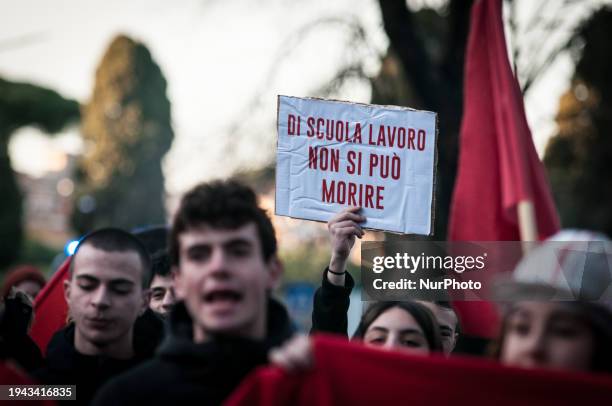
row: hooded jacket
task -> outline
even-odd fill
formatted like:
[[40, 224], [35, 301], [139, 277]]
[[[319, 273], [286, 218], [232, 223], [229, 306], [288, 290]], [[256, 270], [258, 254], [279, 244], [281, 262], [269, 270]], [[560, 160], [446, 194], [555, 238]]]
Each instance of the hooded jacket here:
[[350, 295], [354, 286], [354, 280], [348, 272], [345, 275], [345, 286], [335, 286], [328, 280], [327, 275], [329, 268], [326, 268], [323, 273], [322, 284], [316, 291], [314, 297], [311, 334], [319, 332], [338, 334], [348, 338], [348, 318], [347, 314], [350, 304]]
[[135, 348], [135, 356], [128, 360], [120, 360], [105, 356], [85, 355], [77, 351], [74, 344], [75, 330], [75, 324], [70, 324], [65, 328], [58, 331], [52, 338], [47, 348], [47, 355], [44, 367], [34, 372], [33, 376], [41, 383], [59, 385], [76, 385], [76, 403], [72, 400], [70, 404], [89, 404], [95, 393], [101, 386], [111, 378], [141, 363], [152, 355], [149, 349]]
[[160, 404], [181, 404], [214, 405], [219, 404], [234, 390], [247, 374], [257, 366], [266, 364], [268, 351], [273, 347], [279, 345], [293, 334], [293, 330], [286, 311], [280, 303], [271, 299], [268, 304], [268, 324], [266, 337], [262, 342], [239, 337], [215, 336], [203, 343], [194, 343], [192, 320], [183, 302], [176, 304], [170, 315], [166, 338], [158, 350], [155, 358], [112, 380], [100, 390], [93, 403], [95, 405], [122, 405], [143, 404], [148, 406]]
[[0, 359], [11, 359], [17, 362], [21, 367], [30, 372], [42, 367], [43, 363], [43, 357], [38, 347], [28, 334], [28, 329], [31, 318], [32, 310], [32, 306], [22, 293], [18, 293], [17, 297], [7, 298], [4, 302], [4, 313], [0, 315]]

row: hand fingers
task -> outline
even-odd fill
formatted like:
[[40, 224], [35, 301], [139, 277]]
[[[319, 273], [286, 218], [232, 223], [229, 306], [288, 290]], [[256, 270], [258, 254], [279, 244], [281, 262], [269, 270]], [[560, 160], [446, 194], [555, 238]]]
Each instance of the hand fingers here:
[[341, 211], [357, 213], [361, 210], [361, 207], [359, 206], [349, 206], [344, 209]]
[[273, 349], [269, 355], [269, 359], [270, 363], [275, 365], [287, 371], [293, 371], [293, 367], [285, 353], [280, 349]]
[[347, 227], [356, 227], [356, 228], [361, 230], [361, 225], [351, 220], [347, 220], [340, 222], [336, 223], [333, 225], [332, 226], [333, 229], [337, 229]]
[[289, 351], [290, 357], [295, 365], [305, 368], [312, 366], [312, 354], [310, 344], [310, 340], [306, 337], [300, 336], [295, 339], [294, 343], [290, 346]]
[[301, 359], [291, 352], [279, 349], [280, 350], [273, 350], [270, 354], [270, 362], [279, 367], [289, 372], [295, 372], [308, 369], [310, 363]]
[[344, 237], [351, 236], [355, 236], [361, 239], [365, 232], [357, 225], [349, 223], [346, 223], [342, 226], [338, 225], [338, 226], [334, 228], [333, 233], [336, 236]]
[[337, 214], [329, 221], [328, 226], [332, 226], [334, 224], [344, 221], [350, 220], [359, 223], [366, 221], [366, 217], [357, 213], [348, 211], [345, 209]]
[[272, 363], [288, 371], [294, 371], [305, 370], [313, 366], [313, 357], [309, 338], [304, 336], [298, 336], [290, 341], [282, 347], [271, 351], [269, 358]]

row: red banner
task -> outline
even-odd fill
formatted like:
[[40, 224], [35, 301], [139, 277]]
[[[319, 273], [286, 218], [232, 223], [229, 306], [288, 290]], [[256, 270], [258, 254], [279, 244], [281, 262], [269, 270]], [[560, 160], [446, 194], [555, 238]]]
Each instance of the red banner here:
[[612, 376], [537, 370], [528, 370], [504, 367], [489, 360], [455, 357], [447, 358], [440, 356], [413, 356], [400, 353], [368, 348], [358, 343], [354, 343], [328, 336], [317, 336], [314, 341], [314, 368], [306, 372], [290, 374], [276, 367], [263, 368], [250, 375], [226, 402], [228, 406], [276, 405], [309, 406], [343, 405], [360, 406], [406, 404], [413, 405], [451, 405], [458, 404], [503, 406], [508, 405], [549, 405], [608, 404], [612, 398]]

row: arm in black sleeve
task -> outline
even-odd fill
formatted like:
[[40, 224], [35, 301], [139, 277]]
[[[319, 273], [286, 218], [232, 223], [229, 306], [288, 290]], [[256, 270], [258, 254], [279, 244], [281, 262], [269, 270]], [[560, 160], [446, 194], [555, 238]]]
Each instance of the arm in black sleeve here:
[[354, 280], [348, 272], [345, 275], [345, 286], [337, 286], [332, 284], [327, 277], [328, 268], [323, 272], [322, 285], [315, 291], [312, 318], [312, 326], [311, 333], [320, 332], [339, 334], [347, 337], [348, 323], [347, 313], [349, 308], [351, 292], [354, 286]]

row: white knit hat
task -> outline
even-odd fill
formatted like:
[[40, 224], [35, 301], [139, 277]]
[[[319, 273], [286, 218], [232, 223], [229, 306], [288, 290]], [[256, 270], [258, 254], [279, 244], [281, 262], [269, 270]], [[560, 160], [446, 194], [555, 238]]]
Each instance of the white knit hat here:
[[568, 229], [559, 232], [548, 239], [523, 257], [513, 272], [511, 280], [499, 281], [494, 290], [496, 299], [503, 301], [530, 300], [575, 300], [600, 303], [612, 309], [612, 242], [602, 234], [589, 231]]

